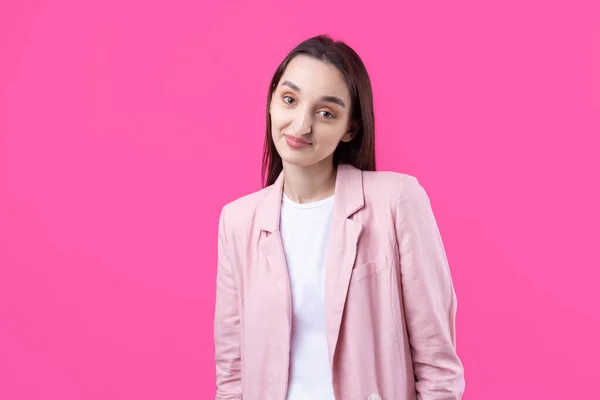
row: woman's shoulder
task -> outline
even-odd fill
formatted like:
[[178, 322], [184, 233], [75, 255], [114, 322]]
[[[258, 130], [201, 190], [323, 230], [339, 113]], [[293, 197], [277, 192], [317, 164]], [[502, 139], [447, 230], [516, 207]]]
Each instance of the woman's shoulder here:
[[400, 182], [404, 180], [408, 177], [412, 177], [413, 176], [403, 172], [385, 170], [379, 170], [375, 171], [363, 171], [363, 179], [370, 181], [376, 184], [385, 184], [396, 183]]
[[380, 190], [389, 190], [398, 192], [402, 190], [403, 186], [412, 185], [416, 184], [420, 185], [419, 181], [416, 176], [407, 173], [394, 171], [382, 170], [376, 171], [363, 171], [363, 184], [365, 189]]
[[363, 171], [363, 186], [366, 196], [371, 198], [383, 200], [384, 199], [394, 202], [401, 198], [406, 198], [410, 200], [420, 196], [425, 190], [416, 176], [403, 172], [379, 170], [381, 171]]
[[238, 225], [247, 221], [251, 220], [256, 212], [257, 207], [267, 194], [270, 188], [270, 186], [256, 191], [245, 194], [228, 202], [223, 206], [221, 211], [223, 218], [227, 220], [228, 225]]

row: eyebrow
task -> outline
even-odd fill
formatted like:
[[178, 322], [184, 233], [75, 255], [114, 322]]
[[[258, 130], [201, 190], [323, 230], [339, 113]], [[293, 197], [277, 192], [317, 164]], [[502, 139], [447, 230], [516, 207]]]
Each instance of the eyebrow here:
[[[341, 107], [345, 107], [345, 103], [344, 102], [341, 98], [334, 96], [327, 95], [321, 97], [321, 100], [328, 102], [334, 103], [340, 105]], [[298, 92], [301, 92], [301, 89], [296, 85], [290, 81], [286, 80], [280, 85], [282, 86], [286, 86]]]

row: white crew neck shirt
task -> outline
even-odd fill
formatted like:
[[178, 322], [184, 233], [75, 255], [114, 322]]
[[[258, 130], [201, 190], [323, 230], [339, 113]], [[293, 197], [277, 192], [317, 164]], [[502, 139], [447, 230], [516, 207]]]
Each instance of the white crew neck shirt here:
[[331, 370], [329, 361], [325, 321], [324, 292], [325, 270], [334, 200], [333, 196], [315, 202], [300, 204], [296, 203], [284, 194], [282, 198], [280, 228], [290, 281], [293, 314], [291, 344], [290, 374], [287, 400], [335, 400], [332, 384]]

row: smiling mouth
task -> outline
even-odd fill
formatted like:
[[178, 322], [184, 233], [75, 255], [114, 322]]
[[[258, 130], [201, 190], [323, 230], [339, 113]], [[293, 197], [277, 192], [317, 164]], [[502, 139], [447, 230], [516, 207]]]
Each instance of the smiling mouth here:
[[309, 146], [313, 144], [309, 142], [303, 139], [302, 139], [288, 135], [284, 135], [286, 143], [291, 147], [297, 149], [304, 148]]
[[295, 142], [301, 143], [304, 144], [311, 144], [310, 142], [304, 139], [290, 135], [283, 135], [285, 136], [291, 140]]

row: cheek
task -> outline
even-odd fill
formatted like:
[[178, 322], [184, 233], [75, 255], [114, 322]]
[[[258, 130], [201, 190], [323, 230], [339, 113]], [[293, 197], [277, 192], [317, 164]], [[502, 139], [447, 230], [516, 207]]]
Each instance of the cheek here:
[[281, 137], [281, 133], [282, 131], [285, 127], [285, 123], [283, 123], [280, 114], [276, 113], [271, 113], [271, 136], [274, 142], [277, 143], [280, 141]]
[[272, 134], [275, 135], [279, 135], [281, 131], [293, 121], [293, 114], [288, 110], [284, 110], [276, 108], [278, 107], [273, 107], [270, 113], [271, 124]]
[[331, 126], [327, 127], [322, 127], [319, 131], [317, 139], [318, 142], [321, 146], [329, 148], [335, 148], [341, 140], [344, 133], [343, 129], [339, 126]]
[[273, 106], [270, 113], [271, 123], [272, 128], [274, 128], [282, 125], [284, 117], [284, 113], [275, 106]]

